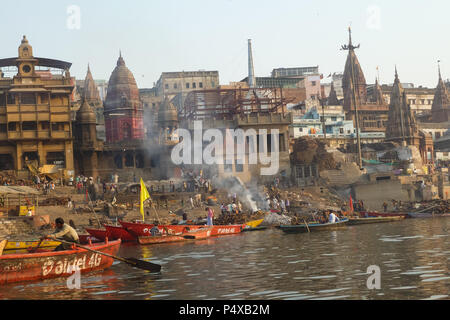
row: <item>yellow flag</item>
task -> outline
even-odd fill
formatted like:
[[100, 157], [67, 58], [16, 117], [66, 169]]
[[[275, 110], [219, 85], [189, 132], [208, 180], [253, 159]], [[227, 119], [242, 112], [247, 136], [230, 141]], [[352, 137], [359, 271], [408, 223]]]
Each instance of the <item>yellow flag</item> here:
[[143, 220], [145, 220], [144, 209], [144, 201], [148, 199], [152, 200], [151, 199], [150, 195], [142, 179], [141, 177], [140, 182], [140, 213], [142, 214]]

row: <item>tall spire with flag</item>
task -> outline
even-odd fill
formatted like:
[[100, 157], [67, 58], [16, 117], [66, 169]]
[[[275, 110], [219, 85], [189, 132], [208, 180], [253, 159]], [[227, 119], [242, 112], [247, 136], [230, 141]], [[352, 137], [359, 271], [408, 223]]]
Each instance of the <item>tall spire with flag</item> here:
[[145, 220], [144, 205], [144, 201], [146, 201], [148, 199], [152, 200], [151, 199], [150, 195], [146, 187], [144, 182], [141, 177], [140, 182], [140, 212], [143, 218], [143, 222]]

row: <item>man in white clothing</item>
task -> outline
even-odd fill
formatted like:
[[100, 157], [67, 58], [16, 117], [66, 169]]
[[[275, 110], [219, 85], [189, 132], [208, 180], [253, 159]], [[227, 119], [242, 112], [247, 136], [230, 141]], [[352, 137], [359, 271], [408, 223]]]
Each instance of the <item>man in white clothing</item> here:
[[331, 212], [329, 216], [329, 223], [337, 223], [335, 222], [340, 221], [338, 217], [332, 212]]

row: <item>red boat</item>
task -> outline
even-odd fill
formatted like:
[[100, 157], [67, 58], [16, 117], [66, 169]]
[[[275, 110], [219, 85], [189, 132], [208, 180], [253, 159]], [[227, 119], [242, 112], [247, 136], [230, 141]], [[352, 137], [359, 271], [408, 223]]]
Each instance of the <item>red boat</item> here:
[[123, 242], [135, 242], [138, 238], [131, 234], [124, 227], [120, 226], [104, 225], [105, 228], [107, 233], [108, 237], [109, 238], [113, 240], [118, 239], [122, 239]]
[[[128, 232], [137, 237], [151, 236], [150, 230], [156, 225], [152, 224], [126, 222], [118, 220], [119, 222]], [[161, 234], [165, 234], [169, 233], [176, 234], [180, 234], [186, 231], [186, 227], [189, 227], [190, 230], [196, 230], [206, 226], [192, 225], [157, 225], [158, 228]]]
[[185, 241], [205, 239], [210, 237], [212, 228], [210, 227], [208, 228], [204, 228], [192, 231], [188, 231], [180, 234], [173, 235], [169, 235], [165, 234], [156, 236], [144, 236], [138, 237], [138, 242], [141, 244], [154, 244]]
[[[81, 274], [109, 268], [115, 259], [74, 246], [72, 250], [58, 251], [47, 251], [41, 250], [35, 253], [25, 253], [5, 254], [0, 257], [0, 285], [10, 283], [25, 281], [32, 281], [63, 277], [68, 277], [74, 274], [74, 270], [80, 269]], [[121, 242], [120, 240], [93, 244], [89, 244], [88, 247], [95, 250], [112, 255], [116, 255], [119, 249]]]
[[105, 229], [106, 230], [100, 229], [95, 229], [85, 228], [88, 233], [92, 236], [104, 242], [106, 237], [111, 240], [122, 239], [123, 242], [132, 242], [136, 241], [137, 238], [133, 235], [128, 232], [125, 228], [120, 226], [104, 225]]
[[92, 236], [96, 238], [102, 240], [100, 241], [105, 241], [106, 237], [108, 237], [107, 232], [106, 230], [98, 229], [85, 228], [86, 231]]
[[408, 213], [398, 212], [359, 212], [360, 217], [367, 217], [365, 216], [373, 217], [394, 217], [398, 216], [406, 218], [409, 218]]
[[[120, 221], [119, 222], [127, 231], [137, 237], [151, 236], [150, 230], [154, 227], [154, 224], [136, 223]], [[212, 226], [211, 236], [216, 236], [232, 234], [240, 233], [244, 228], [246, 224], [238, 225], [216, 225]], [[185, 228], [187, 227], [191, 230], [197, 230], [201, 228], [205, 228], [205, 225], [158, 225], [157, 227], [162, 234], [170, 233], [177, 234], [185, 232]]]

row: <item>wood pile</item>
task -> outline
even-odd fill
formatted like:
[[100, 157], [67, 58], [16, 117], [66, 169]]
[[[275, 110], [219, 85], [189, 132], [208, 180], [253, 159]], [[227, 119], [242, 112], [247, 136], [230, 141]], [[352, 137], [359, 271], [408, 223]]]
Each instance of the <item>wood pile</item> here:
[[321, 140], [308, 137], [302, 137], [297, 139], [296, 138], [293, 148], [293, 152], [292, 154], [294, 163], [299, 164], [309, 165], [313, 164], [317, 164], [319, 171], [337, 169], [337, 164], [334, 159], [332, 154], [328, 153], [325, 148], [325, 144]]
[[50, 197], [52, 198], [47, 198], [43, 200], [39, 201], [39, 206], [66, 206], [68, 202], [68, 198], [66, 197]]
[[217, 225], [238, 224], [242, 224], [251, 221], [255, 220], [264, 219], [266, 215], [266, 212], [262, 211], [257, 211], [253, 213], [231, 214], [222, 214], [217, 218], [214, 219], [214, 224]]

